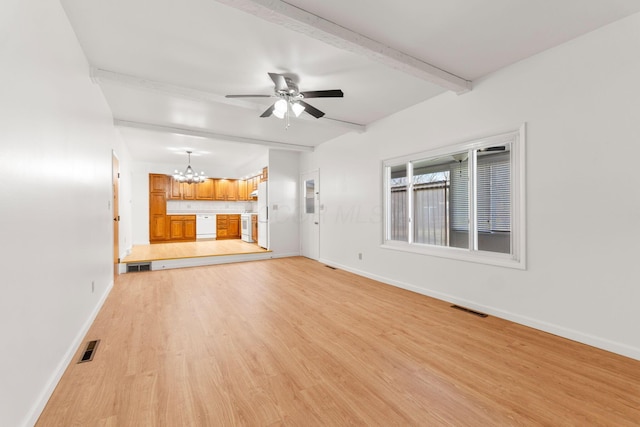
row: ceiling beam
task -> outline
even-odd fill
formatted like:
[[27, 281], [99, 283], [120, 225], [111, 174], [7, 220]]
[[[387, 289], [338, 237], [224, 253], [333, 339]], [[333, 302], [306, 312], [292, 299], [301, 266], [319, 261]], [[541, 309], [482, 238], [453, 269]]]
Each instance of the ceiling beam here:
[[245, 143], [261, 145], [279, 149], [284, 149], [288, 150], [310, 152], [314, 151], [314, 147], [296, 144], [285, 143], [273, 141], [249, 138], [215, 133], [191, 128], [182, 128], [170, 126], [166, 126], [147, 123], [130, 121], [114, 118], [114, 125], [118, 127], [124, 127], [144, 130], [165, 133], [199, 137], [216, 140], [220, 140], [232, 142]]
[[[167, 94], [183, 98], [212, 103], [224, 104], [254, 110], [259, 115], [265, 109], [265, 105], [235, 98], [230, 98], [204, 90], [190, 88], [169, 83], [153, 80], [138, 76], [130, 75], [92, 67], [90, 72], [92, 81], [98, 84], [104, 81], [108, 81], [123, 85]], [[360, 133], [366, 132], [366, 126], [354, 123], [329, 118], [325, 116], [320, 120], [307, 115], [301, 115], [298, 119], [314, 121], [318, 123], [327, 124]]]
[[123, 85], [154, 91], [177, 96], [181, 98], [185, 98], [214, 103], [220, 103], [252, 109], [261, 110], [257, 104], [238, 99], [225, 98], [225, 96], [202, 90], [186, 87], [127, 74], [92, 67], [90, 72], [92, 81], [98, 84], [104, 81], [109, 81]]
[[336, 24], [281, 0], [215, 0], [224, 4], [268, 21], [347, 51], [362, 55], [368, 58], [404, 72], [460, 94], [471, 90], [471, 82], [425, 62]]

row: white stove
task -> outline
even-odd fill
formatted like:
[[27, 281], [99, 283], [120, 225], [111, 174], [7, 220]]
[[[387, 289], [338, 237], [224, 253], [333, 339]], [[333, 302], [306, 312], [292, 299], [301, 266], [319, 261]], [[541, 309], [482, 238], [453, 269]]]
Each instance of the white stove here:
[[252, 216], [257, 214], [251, 213], [242, 213], [241, 216], [241, 239], [246, 242], [251, 243], [255, 242], [255, 236], [253, 236], [252, 228]]

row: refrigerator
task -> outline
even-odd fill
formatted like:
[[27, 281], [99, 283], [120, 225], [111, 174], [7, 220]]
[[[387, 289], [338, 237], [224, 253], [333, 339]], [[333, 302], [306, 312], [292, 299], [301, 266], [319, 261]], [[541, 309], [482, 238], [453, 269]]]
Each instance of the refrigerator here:
[[266, 249], [269, 249], [269, 218], [268, 195], [268, 182], [265, 181], [258, 184], [257, 206], [258, 218], [258, 245]]

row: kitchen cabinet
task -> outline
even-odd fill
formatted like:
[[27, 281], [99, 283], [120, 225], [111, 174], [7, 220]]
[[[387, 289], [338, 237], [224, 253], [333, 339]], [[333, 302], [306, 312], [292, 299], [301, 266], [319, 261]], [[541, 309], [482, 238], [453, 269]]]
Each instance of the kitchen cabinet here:
[[195, 185], [195, 200], [214, 200], [214, 179], [208, 178], [203, 182]]
[[196, 241], [196, 215], [169, 215], [169, 241]]
[[149, 221], [149, 237], [151, 242], [160, 241], [164, 241], [166, 238], [166, 229], [167, 225], [166, 220], [166, 198], [165, 194], [155, 193], [150, 194]]
[[261, 177], [261, 175], [257, 175], [247, 179], [246, 184], [247, 182], [247, 200], [257, 200], [257, 196], [251, 196], [251, 192], [257, 191], [258, 185], [260, 181]]
[[241, 237], [240, 224], [240, 214], [216, 214], [217, 227], [216, 232], [216, 237], [218, 240], [225, 239], [238, 239]]
[[222, 201], [238, 201], [238, 181], [233, 179], [215, 179], [214, 182], [214, 192], [215, 200]]
[[252, 238], [256, 243], [258, 240], [258, 215], [251, 215]]
[[166, 206], [167, 188], [169, 184], [168, 176], [160, 174], [149, 174], [149, 238], [151, 243], [166, 241], [168, 228], [166, 212]]
[[169, 194], [169, 200], [195, 200], [195, 186], [202, 184], [190, 184], [182, 182], [177, 181], [170, 176], [171, 186]]
[[166, 193], [167, 189], [167, 184], [168, 176], [161, 174], [149, 174], [149, 192], [159, 193], [158, 192]]
[[260, 182], [268, 181], [268, 167], [263, 167], [262, 173], [261, 177]]
[[248, 199], [248, 181], [246, 180], [239, 180], [237, 181], [238, 187], [238, 201], [247, 201]]
[[196, 241], [196, 219], [195, 215], [167, 215], [166, 210], [167, 200], [168, 196], [175, 195], [176, 187], [181, 195], [189, 197], [193, 194], [193, 190], [187, 190], [183, 192], [179, 184], [184, 184], [175, 181], [172, 177], [161, 174], [149, 174], [149, 237], [150, 243], [154, 243], [172, 241]]

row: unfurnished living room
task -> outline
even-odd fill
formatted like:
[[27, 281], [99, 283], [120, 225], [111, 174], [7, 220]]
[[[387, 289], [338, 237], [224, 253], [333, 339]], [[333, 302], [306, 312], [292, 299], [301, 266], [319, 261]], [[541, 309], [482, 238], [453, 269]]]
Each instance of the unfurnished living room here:
[[637, 238], [640, 234], [637, 125], [640, 108], [640, 3], [634, 0], [486, 1], [187, 0], [179, 2], [71, 0], [5, 0], [0, 12], [0, 167], [10, 173], [1, 189], [2, 283], [0, 287], [0, 426], [100, 426], [583, 425], [631, 426], [640, 424], [640, 324]]

